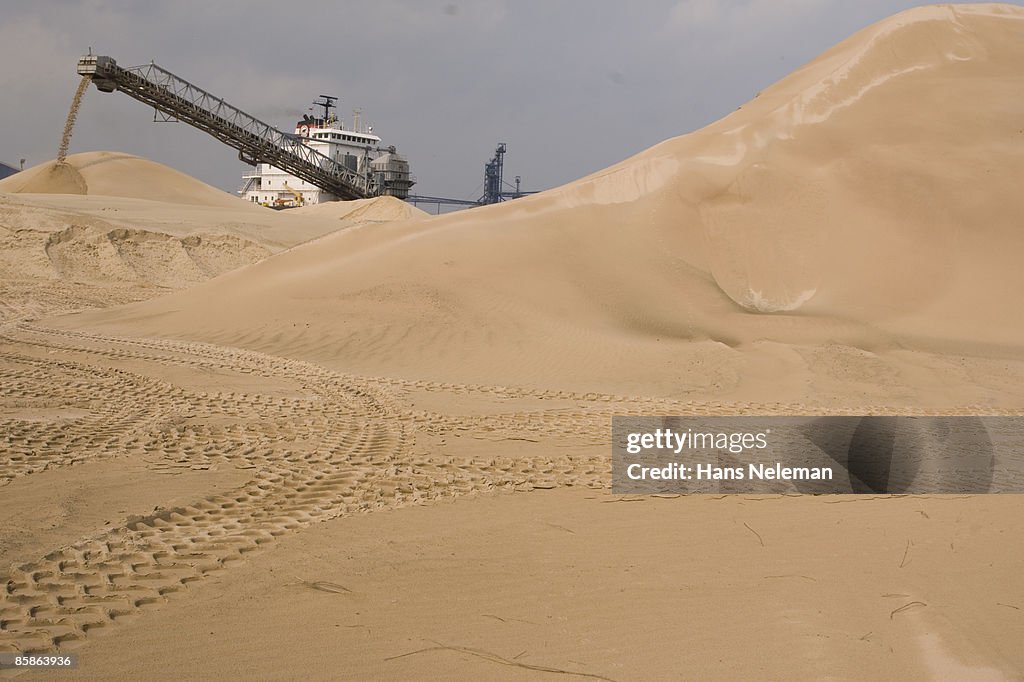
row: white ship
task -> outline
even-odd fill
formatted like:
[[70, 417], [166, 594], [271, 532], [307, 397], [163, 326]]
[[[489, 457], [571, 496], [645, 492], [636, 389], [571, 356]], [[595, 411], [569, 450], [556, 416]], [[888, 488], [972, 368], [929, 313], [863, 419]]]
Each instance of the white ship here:
[[[306, 115], [296, 123], [294, 133], [301, 143], [334, 160], [366, 179], [376, 195], [389, 195], [404, 200], [416, 179], [410, 174], [408, 161], [398, 154], [394, 146], [382, 147], [381, 138], [374, 134], [372, 126], [362, 127], [358, 110], [353, 112], [352, 126], [348, 127], [334, 113], [336, 97], [322, 95], [314, 104], [323, 108], [323, 117]], [[265, 163], [258, 163], [253, 172], [243, 176], [243, 184], [238, 193], [247, 201], [274, 208], [284, 208], [315, 204], [337, 200], [336, 196], [284, 170]]]

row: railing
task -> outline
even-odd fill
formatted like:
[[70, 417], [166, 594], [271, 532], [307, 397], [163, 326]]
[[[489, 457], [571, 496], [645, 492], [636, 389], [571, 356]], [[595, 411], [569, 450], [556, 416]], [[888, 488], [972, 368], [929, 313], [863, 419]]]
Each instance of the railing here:
[[260, 180], [260, 176], [246, 176], [243, 183], [238, 191], [239, 194], [242, 195], [254, 189], [254, 186], [258, 184]]

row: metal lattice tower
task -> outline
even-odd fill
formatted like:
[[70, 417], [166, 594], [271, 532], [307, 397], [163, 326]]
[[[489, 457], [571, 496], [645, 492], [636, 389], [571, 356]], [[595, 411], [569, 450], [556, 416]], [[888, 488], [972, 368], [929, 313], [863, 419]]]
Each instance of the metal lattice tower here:
[[303, 144], [298, 136], [285, 133], [255, 118], [153, 63], [141, 66], [126, 68], [118, 66], [115, 60], [107, 56], [87, 55], [78, 61], [78, 74], [89, 77], [101, 92], [119, 90], [167, 115], [200, 129], [239, 151], [239, 158], [248, 164], [267, 163], [284, 170], [342, 199], [358, 199], [376, 195], [378, 190], [372, 178], [363, 176], [323, 154]]
[[477, 203], [482, 204], [493, 204], [503, 201], [503, 157], [506, 152], [506, 143], [499, 143], [495, 151], [495, 156], [485, 164], [484, 193]]

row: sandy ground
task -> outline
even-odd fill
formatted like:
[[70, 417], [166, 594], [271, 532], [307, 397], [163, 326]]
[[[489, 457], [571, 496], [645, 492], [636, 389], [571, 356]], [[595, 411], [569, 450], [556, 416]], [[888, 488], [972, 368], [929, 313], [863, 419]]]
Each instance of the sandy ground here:
[[1010, 561], [1000, 549], [1011, 527], [980, 524], [977, 519], [1015, 515], [1019, 503], [1009, 498], [856, 500], [845, 496], [824, 502], [810, 498], [644, 499], [628, 503], [595, 491], [565, 489], [463, 498], [451, 503], [379, 512], [318, 525], [245, 562], [234, 575], [211, 577], [171, 605], [158, 606], [114, 635], [97, 637], [83, 653], [81, 679], [112, 679], [128, 668], [157, 679], [246, 677], [288, 678], [316, 666], [320, 679], [559, 679], [543, 669], [556, 669], [598, 679], [1005, 679], [1021, 669], [1024, 660], [1010, 633], [1020, 634], [1019, 590], [1020, 558]]
[[1020, 679], [1024, 672], [1024, 557], [1019, 496], [851, 497], [773, 496], [616, 497], [610, 493], [609, 420], [618, 414], [1024, 414], [1024, 322], [1016, 312], [1024, 275], [1018, 266], [1024, 198], [1014, 185], [1024, 169], [1020, 98], [1024, 10], [999, 4], [924, 8], [904, 13], [853, 36], [709, 128], [671, 140], [577, 183], [502, 205], [431, 218], [388, 199], [275, 212], [249, 205], [150, 161], [111, 152], [71, 155], [66, 166], [44, 164], [0, 184], [0, 651], [77, 651], [80, 679], [822, 679]]

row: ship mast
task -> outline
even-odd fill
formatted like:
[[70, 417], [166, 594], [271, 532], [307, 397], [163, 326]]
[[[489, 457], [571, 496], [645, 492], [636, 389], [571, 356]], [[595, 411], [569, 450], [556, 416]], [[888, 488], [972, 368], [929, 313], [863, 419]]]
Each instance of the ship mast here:
[[330, 116], [331, 109], [335, 108], [335, 103], [339, 97], [320, 94], [320, 100], [313, 101], [313, 105], [323, 107], [324, 111], [323, 122], [325, 126], [332, 120]]

